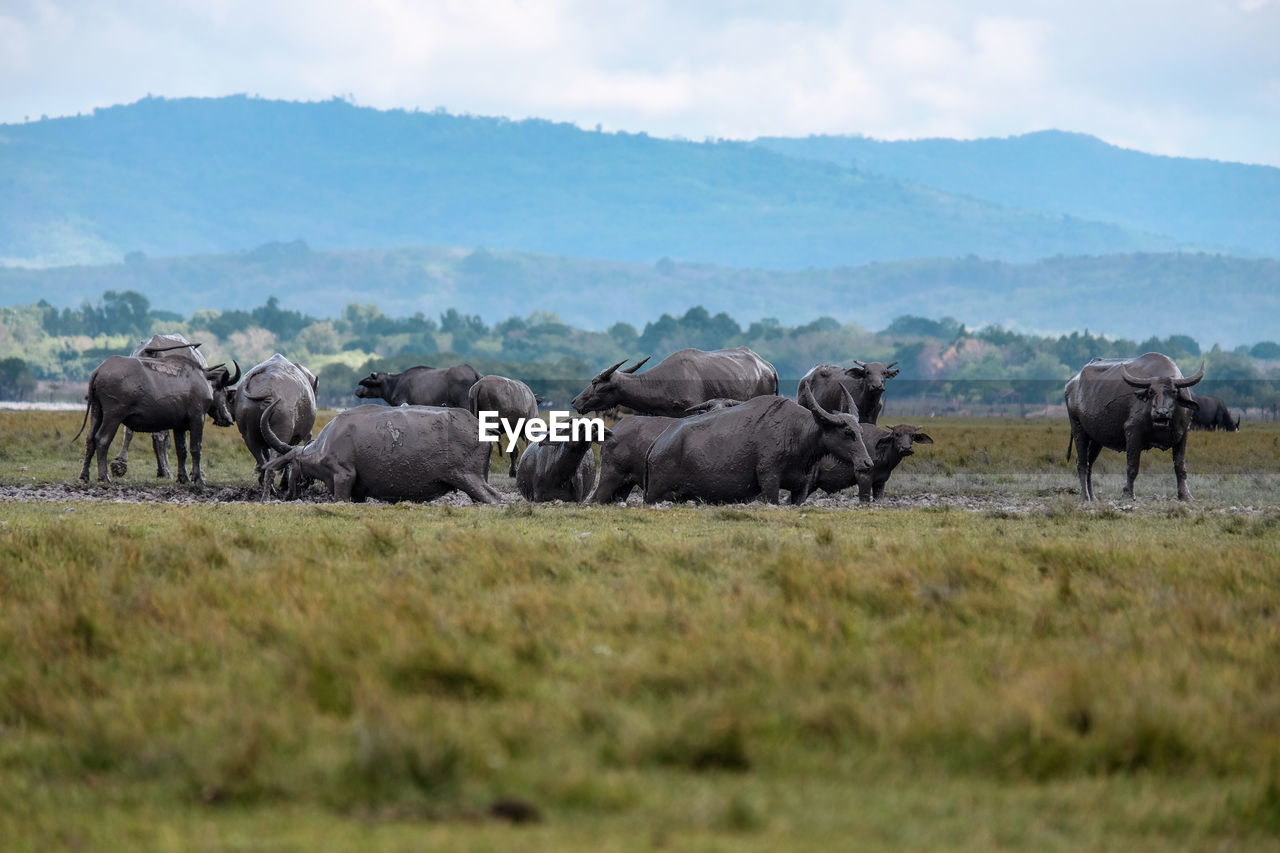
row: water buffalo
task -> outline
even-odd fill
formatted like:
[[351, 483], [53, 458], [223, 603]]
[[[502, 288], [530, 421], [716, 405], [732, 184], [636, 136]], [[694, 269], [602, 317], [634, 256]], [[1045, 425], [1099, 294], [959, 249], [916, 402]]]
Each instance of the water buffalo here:
[[[200, 343], [192, 343], [180, 333], [153, 335], [149, 340], [140, 342], [130, 355], [134, 357], [181, 359], [189, 361], [202, 370], [208, 367], [207, 361], [199, 351]], [[168, 478], [172, 476], [168, 458], [168, 453], [171, 442], [168, 430], [151, 434], [153, 448], [157, 464], [157, 478]], [[119, 478], [127, 473], [129, 448], [133, 438], [133, 430], [126, 426], [124, 430], [121, 450], [110, 463], [110, 473]]]
[[448, 407], [363, 405], [341, 412], [323, 428], [313, 441], [301, 447], [289, 447], [271, 428], [274, 400], [261, 415], [260, 429], [269, 446], [279, 454], [264, 463], [264, 499], [275, 471], [286, 466], [296, 466], [296, 476], [317, 479], [326, 484], [333, 498], [361, 502], [369, 498], [387, 501], [428, 501], [454, 490], [461, 490], [477, 503], [500, 503], [501, 495], [486, 482], [489, 460], [489, 445], [478, 441], [478, 421], [465, 409]]
[[[591, 448], [593, 443], [590, 435], [581, 435], [568, 441], [554, 441], [546, 440], [530, 443], [520, 460], [516, 475], [516, 485], [521, 495], [528, 500], [538, 502], [557, 500], [580, 502], [590, 493], [595, 482], [596, 464]], [[606, 441], [611, 431], [605, 430]]]
[[861, 428], [864, 441], [873, 463], [871, 468], [857, 471], [834, 456], [824, 457], [819, 466], [816, 487], [830, 493], [838, 492], [857, 483], [859, 502], [878, 501], [882, 499], [885, 485], [891, 474], [903, 458], [914, 454], [914, 443], [933, 444], [932, 438], [915, 426], [900, 424], [887, 429], [864, 423]]
[[427, 366], [410, 367], [401, 373], [374, 372], [359, 382], [355, 395], [363, 399], [384, 399], [390, 406], [409, 405], [440, 406], [466, 408], [469, 388], [481, 377], [469, 364], [460, 364], [447, 368], [434, 368]]
[[[499, 418], [506, 419], [512, 424], [521, 419], [537, 419], [539, 399], [525, 383], [497, 375], [487, 375], [477, 380], [468, 390], [466, 408], [477, 417], [481, 411], [497, 412]], [[513, 446], [509, 454], [510, 466], [508, 476], [516, 476], [520, 451], [518, 446]]]
[[836, 365], [826, 364], [815, 366], [805, 377], [812, 385], [815, 398], [820, 405], [832, 411], [844, 411], [843, 391], [847, 391], [854, 403], [860, 423], [875, 424], [883, 409], [882, 397], [886, 381], [898, 375], [899, 371], [893, 368], [898, 362], [894, 361], [887, 364], [878, 362], [863, 363], [855, 360], [854, 366], [846, 369]]
[[634, 373], [642, 362], [627, 370], [619, 370], [624, 361], [611, 366], [592, 379], [590, 384], [572, 400], [572, 406], [580, 413], [605, 410], [617, 406], [626, 406], [641, 414], [684, 417], [689, 407], [717, 398], [747, 400], [757, 396], [778, 394], [778, 375], [773, 366], [745, 346], [734, 349], [707, 351], [684, 349], [672, 354], [643, 374]]
[[802, 504], [815, 485], [819, 462], [825, 454], [834, 455], [857, 470], [872, 467], [856, 415], [828, 412], [816, 403], [809, 385], [801, 383], [798, 403], [780, 396], [759, 396], [734, 406], [687, 418], [669, 426], [650, 448], [646, 462], [645, 500], [648, 504], [664, 500], [696, 500], [712, 503], [747, 502], [759, 496], [772, 503], [778, 503], [780, 488], [789, 489], [792, 505]]
[[671, 425], [680, 422], [677, 418], [636, 415], [622, 419], [610, 429], [601, 448], [599, 481], [587, 500], [592, 503], [612, 503], [626, 500], [634, 487], [643, 487], [648, 452], [655, 440]]
[[1067, 453], [1069, 460], [1073, 443], [1076, 449], [1082, 501], [1095, 499], [1091, 481], [1092, 467], [1103, 447], [1127, 454], [1127, 479], [1123, 493], [1126, 498], [1133, 499], [1133, 485], [1139, 470], [1141, 452], [1149, 448], [1172, 449], [1178, 497], [1181, 501], [1192, 498], [1186, 484], [1185, 448], [1191, 415], [1198, 406], [1188, 389], [1203, 378], [1204, 366], [1193, 376], [1184, 378], [1175, 363], [1163, 354], [1147, 353], [1135, 358], [1113, 359], [1094, 358], [1066, 383], [1065, 398], [1071, 430]]
[[1193, 397], [1200, 407], [1192, 414], [1191, 429], [1215, 431], [1219, 429], [1230, 432], [1239, 431], [1240, 417], [1232, 419], [1228, 408], [1220, 398], [1212, 395], [1197, 394]]
[[90, 427], [80, 480], [88, 483], [90, 463], [96, 451], [99, 481], [109, 482], [106, 454], [120, 424], [141, 432], [174, 431], [178, 463], [178, 482], [186, 483], [187, 432], [191, 437], [191, 479], [202, 485], [201, 448], [205, 415], [211, 415], [218, 426], [231, 426], [232, 419], [224, 389], [236, 383], [242, 374], [237, 363], [234, 376], [222, 365], [202, 369], [186, 359], [111, 356], [92, 373], [89, 383], [85, 421]]
[[310, 440], [316, 416], [316, 399], [317, 377], [309, 370], [277, 352], [269, 359], [255, 366], [246, 372], [234, 395], [232, 411], [243, 439], [256, 464], [255, 469], [261, 485], [264, 481], [263, 467], [274, 450], [263, 435], [260, 424], [262, 416], [268, 407], [272, 408], [271, 431], [286, 444], [291, 446]]

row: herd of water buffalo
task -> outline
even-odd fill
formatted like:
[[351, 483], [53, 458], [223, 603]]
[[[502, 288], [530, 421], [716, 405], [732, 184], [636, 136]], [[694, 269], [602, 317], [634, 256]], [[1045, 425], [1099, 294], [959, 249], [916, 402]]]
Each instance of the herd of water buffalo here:
[[[265, 499], [274, 492], [292, 498], [318, 479], [336, 500], [429, 500], [458, 489], [477, 502], [496, 503], [502, 495], [488, 483], [491, 445], [482, 438], [478, 413], [493, 412], [512, 423], [537, 417], [539, 400], [523, 382], [499, 376], [481, 376], [466, 363], [446, 368], [414, 367], [398, 374], [375, 372], [360, 381], [354, 396], [388, 404], [357, 406], [339, 413], [313, 438], [317, 377], [279, 353], [245, 372], [207, 363], [198, 346], [179, 335], [156, 335], [129, 355], [106, 358], [90, 378], [85, 419], [89, 427], [80, 479], [88, 483], [95, 454], [100, 482], [125, 473], [132, 432], [152, 433], [159, 477], [168, 477], [168, 432], [176, 445], [179, 482], [201, 482], [201, 438], [206, 415], [221, 427], [236, 423], [254, 460]], [[759, 498], [777, 504], [782, 489], [796, 505], [818, 489], [834, 493], [857, 485], [860, 501], [879, 500], [892, 471], [917, 443], [933, 443], [928, 435], [909, 425], [878, 427], [886, 382], [898, 374], [895, 361], [816, 366], [800, 381], [796, 400], [778, 395], [777, 370], [753, 351], [744, 347], [718, 351], [680, 350], [641, 374], [646, 359], [626, 369], [622, 361], [599, 372], [571, 403], [577, 413], [630, 412], [602, 434], [598, 478], [592, 436], [530, 443], [521, 454], [512, 441], [509, 472], [523, 498], [617, 503], [639, 487], [646, 501], [745, 502]], [[1171, 358], [1149, 352], [1133, 359], [1093, 359], [1066, 383], [1065, 398], [1071, 432], [1066, 456], [1075, 448], [1082, 500], [1094, 500], [1091, 469], [1103, 447], [1127, 453], [1126, 497], [1131, 498], [1143, 449], [1172, 450], [1178, 497], [1188, 501], [1185, 467], [1186, 434], [1197, 422], [1206, 428], [1239, 429], [1219, 399], [1190, 393], [1205, 371], [1184, 378]], [[108, 467], [108, 450], [120, 426], [125, 426], [124, 447]], [[186, 471], [190, 435], [191, 474]]]

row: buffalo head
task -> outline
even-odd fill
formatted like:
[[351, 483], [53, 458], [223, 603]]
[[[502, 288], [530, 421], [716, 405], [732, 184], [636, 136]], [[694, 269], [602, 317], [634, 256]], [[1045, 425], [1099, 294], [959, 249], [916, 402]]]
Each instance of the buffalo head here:
[[886, 381], [898, 375], [900, 371], [892, 368], [899, 362], [895, 361], [886, 364], [878, 362], [865, 363], [855, 360], [854, 365], [846, 370], [847, 374], [862, 380], [866, 389], [872, 393], [884, 392]]
[[1182, 407], [1194, 412], [1200, 406], [1186, 389], [1200, 382], [1204, 374], [1204, 363], [1195, 375], [1184, 378], [1175, 378], [1170, 376], [1140, 377], [1131, 374], [1126, 367], [1121, 369], [1121, 378], [1134, 389], [1135, 395], [1141, 400], [1148, 403], [1148, 412], [1152, 425], [1158, 428], [1168, 428], [1172, 425], [1177, 407]]
[[[604, 370], [591, 380], [590, 384], [574, 398], [571, 404], [576, 411], [582, 414], [594, 411], [602, 411], [620, 405], [618, 381], [615, 375], [626, 361], [625, 359]], [[647, 357], [636, 364], [620, 372], [625, 375], [632, 374], [648, 361]]]
[[915, 426], [900, 424], [890, 428], [890, 436], [893, 443], [893, 447], [898, 456], [903, 457], [913, 455], [914, 451], [913, 443], [934, 444], [932, 438]]
[[[823, 431], [825, 448], [829, 453], [858, 470], [870, 469], [874, 464], [866, 448], [857, 415], [843, 412], [828, 412], [818, 403], [808, 382], [802, 381], [798, 390], [797, 402], [813, 413], [814, 420]], [[856, 408], [847, 390], [842, 388], [844, 403], [856, 414]]]
[[363, 399], [384, 397], [383, 390], [390, 374], [384, 371], [373, 372], [366, 378], [359, 380], [358, 386], [355, 391], [355, 396]]
[[237, 362], [233, 359], [235, 370], [234, 374], [227, 370], [224, 363], [204, 369], [204, 376], [211, 386], [213, 393], [210, 414], [213, 418], [215, 425], [223, 427], [231, 426], [234, 422], [234, 416], [229, 399], [233, 394], [231, 388], [241, 377], [241, 371]]

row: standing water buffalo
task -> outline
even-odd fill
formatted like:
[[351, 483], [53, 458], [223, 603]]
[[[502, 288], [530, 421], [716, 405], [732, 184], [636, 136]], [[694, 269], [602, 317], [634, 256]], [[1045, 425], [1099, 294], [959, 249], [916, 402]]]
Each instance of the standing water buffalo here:
[[[525, 383], [497, 375], [486, 375], [475, 382], [468, 391], [466, 408], [477, 417], [481, 411], [496, 411], [499, 418], [506, 419], [513, 425], [520, 419], [537, 419], [539, 399]], [[520, 451], [517, 445], [510, 452], [510, 465], [509, 476], [516, 476]]]
[[1191, 429], [1214, 431], [1220, 429], [1231, 432], [1239, 430], [1240, 418], [1231, 419], [1229, 410], [1222, 400], [1216, 396], [1203, 394], [1197, 394], [1193, 397], [1200, 407], [1192, 414]]
[[830, 411], [843, 411], [843, 391], [847, 391], [857, 409], [849, 411], [858, 415], [860, 422], [875, 425], [883, 408], [882, 398], [886, 381], [898, 375], [899, 371], [893, 368], [898, 362], [894, 361], [887, 364], [878, 362], [863, 363], [855, 360], [854, 366], [846, 369], [830, 364], [819, 365], [810, 370], [805, 378], [811, 383], [817, 403]]
[[834, 456], [824, 457], [819, 466], [817, 487], [829, 493], [838, 492], [857, 483], [859, 502], [878, 501], [882, 499], [885, 485], [891, 474], [903, 458], [914, 454], [914, 443], [933, 444], [932, 438], [914, 426], [902, 424], [886, 429], [870, 424], [862, 424], [862, 435], [873, 463], [871, 469], [855, 470]]
[[792, 505], [802, 504], [816, 483], [818, 464], [824, 455], [834, 455], [857, 470], [872, 467], [855, 415], [828, 412], [816, 403], [809, 385], [801, 383], [798, 403], [782, 397], [760, 396], [734, 406], [691, 417], [673, 424], [653, 443], [646, 460], [645, 503], [667, 500], [696, 500], [712, 503], [747, 502], [758, 496], [777, 504], [781, 487], [789, 490]]
[[224, 389], [236, 383], [241, 376], [238, 363], [233, 377], [223, 365], [202, 369], [184, 359], [141, 358], [113, 356], [104, 361], [93, 373], [89, 382], [85, 420], [90, 426], [80, 480], [88, 483], [90, 461], [97, 452], [98, 480], [108, 482], [107, 452], [120, 424], [141, 432], [174, 431], [178, 465], [178, 482], [189, 482], [185, 467], [187, 454], [186, 433], [191, 435], [191, 479], [200, 484], [204, 482], [201, 466], [201, 447], [205, 415], [211, 415], [218, 426], [231, 426], [232, 418]]
[[[202, 344], [189, 342], [181, 333], [153, 335], [149, 340], [140, 342], [130, 356], [137, 357], [180, 359], [189, 361], [202, 370], [208, 367], [207, 361], [197, 348]], [[168, 458], [168, 453], [171, 442], [168, 430], [151, 434], [154, 453], [156, 458], [158, 478], [170, 478], [171, 474]], [[121, 450], [110, 463], [110, 473], [119, 478], [127, 473], [129, 448], [133, 438], [133, 430], [126, 426], [124, 430]]]
[[359, 382], [355, 395], [363, 399], [383, 398], [390, 406], [408, 405], [439, 406], [466, 408], [469, 388], [481, 377], [469, 364], [460, 364], [447, 368], [434, 368], [427, 366], [410, 367], [401, 373], [374, 372]]
[[260, 484], [264, 483], [263, 467], [274, 450], [261, 431], [262, 414], [270, 407], [272, 412], [270, 425], [273, 433], [288, 445], [296, 445], [310, 439], [316, 415], [316, 399], [317, 377], [309, 370], [277, 352], [269, 359], [251, 368], [236, 389], [232, 411], [247, 448], [255, 460], [255, 468]]
[[625, 501], [635, 486], [643, 488], [648, 451], [656, 439], [671, 425], [679, 423], [679, 419], [669, 417], [636, 415], [624, 418], [609, 429], [601, 449], [599, 482], [587, 500], [592, 503], [610, 503]]
[[337, 500], [362, 502], [366, 499], [428, 501], [454, 490], [461, 490], [477, 503], [498, 503], [502, 497], [486, 482], [490, 446], [479, 441], [476, 416], [461, 408], [414, 406], [359, 406], [339, 413], [304, 447], [290, 447], [272, 431], [272, 411], [278, 401], [273, 401], [261, 415], [260, 429], [269, 446], [279, 454], [264, 464], [264, 494], [275, 471], [285, 466], [296, 466], [296, 476], [322, 480]]
[[1073, 442], [1077, 452], [1077, 463], [1082, 501], [1095, 499], [1091, 481], [1092, 467], [1103, 447], [1127, 454], [1127, 479], [1123, 493], [1126, 498], [1133, 499], [1133, 485], [1139, 470], [1141, 452], [1148, 448], [1172, 449], [1178, 497], [1181, 501], [1192, 498], [1186, 484], [1185, 447], [1191, 414], [1198, 406], [1188, 389], [1203, 378], [1204, 366], [1193, 376], [1184, 378], [1175, 363], [1164, 354], [1148, 353], [1135, 358], [1115, 359], [1095, 358], [1067, 381], [1065, 399], [1071, 430], [1067, 453], [1069, 460]]
[[[517, 487], [521, 495], [528, 500], [538, 502], [557, 500], [580, 502], [590, 493], [595, 482], [596, 464], [592, 449], [593, 439], [588, 429], [566, 441], [542, 441], [531, 443], [520, 460], [516, 476]], [[605, 429], [605, 441], [611, 432]]]
[[641, 414], [683, 417], [690, 407], [717, 398], [744, 400], [763, 395], [776, 395], [778, 388], [778, 375], [773, 366], [746, 347], [708, 352], [695, 349], [680, 350], [642, 374], [634, 373], [642, 362], [627, 370], [619, 370], [624, 361], [611, 366], [592, 379], [590, 385], [575, 397], [571, 405], [580, 413], [605, 410], [617, 406], [626, 406]]

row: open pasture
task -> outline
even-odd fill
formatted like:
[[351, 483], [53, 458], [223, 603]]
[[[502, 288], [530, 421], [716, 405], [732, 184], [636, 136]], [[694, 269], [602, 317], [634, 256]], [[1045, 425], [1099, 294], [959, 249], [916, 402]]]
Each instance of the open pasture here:
[[[1188, 458], [1195, 504], [1175, 502], [1168, 453], [1147, 453], [1134, 504], [1077, 505], [1065, 423], [937, 420], [924, 424], [937, 443], [902, 463], [883, 506], [600, 507], [508, 505], [171, 502], [169, 496], [251, 494], [253, 465], [235, 430], [206, 430], [207, 490], [155, 486], [149, 441], [135, 441], [124, 486], [49, 490], [54, 499], [0, 501], [0, 836], [8, 849], [216, 849], [633, 848], [1274, 849], [1280, 846], [1280, 428], [1248, 423], [1240, 434], [1192, 434]], [[0, 412], [0, 493], [12, 497], [77, 477], [83, 444], [69, 445], [80, 415]], [[1122, 458], [1109, 452], [1100, 461], [1099, 494], [1119, 496]], [[114, 492], [159, 498], [126, 504], [82, 499]]]

